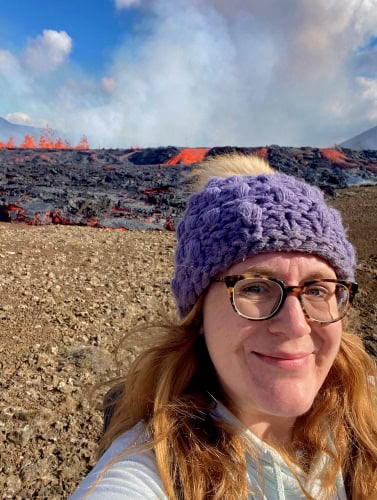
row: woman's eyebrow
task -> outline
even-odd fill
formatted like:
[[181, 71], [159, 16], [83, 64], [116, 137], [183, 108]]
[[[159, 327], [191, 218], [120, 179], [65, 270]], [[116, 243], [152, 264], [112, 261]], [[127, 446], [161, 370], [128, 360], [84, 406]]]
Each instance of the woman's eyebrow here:
[[[249, 266], [245, 272], [258, 276], [268, 276], [266, 277], [276, 276], [278, 273], [278, 271], [268, 266]], [[316, 270], [304, 276], [304, 278], [300, 281], [307, 281], [319, 279], [336, 279], [336, 276], [330, 276], [328, 271], [323, 270]]]
[[315, 280], [320, 279], [337, 279], [337, 277], [335, 276], [330, 276], [331, 273], [323, 271], [324, 272], [318, 271], [314, 272], [313, 272], [305, 276], [305, 281]]
[[273, 269], [273, 268], [266, 266], [249, 266], [246, 271], [246, 272], [251, 274], [268, 276], [276, 274], [276, 270]]

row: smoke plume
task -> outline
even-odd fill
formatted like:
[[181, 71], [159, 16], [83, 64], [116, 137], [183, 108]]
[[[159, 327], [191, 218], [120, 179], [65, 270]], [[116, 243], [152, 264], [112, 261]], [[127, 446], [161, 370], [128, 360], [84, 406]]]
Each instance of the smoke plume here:
[[[57, 129], [78, 135], [86, 133], [92, 147], [152, 146], [173, 144], [178, 146], [251, 145], [263, 146], [269, 144], [327, 146], [339, 142], [374, 125], [377, 118], [377, 77], [374, 69], [377, 58], [377, 46], [373, 42], [377, 34], [377, 1], [309, 0], [232, 0], [114, 0], [114, 7], [121, 16], [123, 8], [139, 10], [138, 30], [117, 47], [100, 78], [86, 73], [70, 63], [69, 58], [74, 42], [68, 33], [46, 30], [37, 38], [28, 42], [22, 57], [0, 49], [0, 86], [8, 89], [10, 98], [0, 97], [0, 105], [10, 113], [23, 112], [37, 123], [44, 121]], [[6, 108], [5, 101], [12, 103], [12, 109]]]

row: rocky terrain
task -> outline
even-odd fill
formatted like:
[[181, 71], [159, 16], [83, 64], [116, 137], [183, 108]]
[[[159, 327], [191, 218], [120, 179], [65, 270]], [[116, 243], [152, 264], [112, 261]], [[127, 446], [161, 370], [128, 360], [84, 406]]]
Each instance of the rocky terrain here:
[[377, 185], [377, 151], [355, 151], [344, 149], [292, 148], [271, 146], [263, 148], [236, 148], [232, 147], [200, 148], [186, 148], [166, 147], [137, 150], [97, 150], [0, 148], [0, 220], [25, 223], [33, 225], [58, 224], [131, 229], [174, 229], [174, 225], [182, 212], [190, 188], [185, 180], [191, 164], [214, 155], [236, 151], [256, 154], [267, 159], [277, 170], [303, 178], [323, 189], [330, 194], [336, 189], [354, 185]]
[[[0, 312], [0, 383], [2, 396], [0, 402], [0, 498], [65, 498], [95, 461], [96, 443], [102, 428], [101, 400], [104, 388], [90, 402], [89, 393], [93, 385], [117, 374], [112, 354], [128, 328], [139, 322], [151, 319], [158, 314], [154, 311], [164, 305], [169, 309], [169, 282], [175, 234], [167, 231], [131, 232], [63, 226], [34, 227], [1, 223], [0, 228], [1, 289]], [[121, 354], [126, 365], [140, 349], [141, 339], [131, 339]]]
[[[160, 317], [162, 309], [172, 312], [173, 307], [169, 292], [175, 241], [174, 231], [148, 230], [126, 231], [67, 225], [28, 225], [2, 222], [0, 226], [0, 357], [0, 486], [1, 498], [66, 498], [96, 461], [96, 444], [102, 431], [102, 398], [108, 386], [102, 386], [92, 394], [92, 390], [99, 382], [108, 380], [121, 373], [149, 339], [129, 335], [117, 355], [121, 365], [117, 366], [113, 356], [121, 339], [131, 326]], [[343, 189], [328, 185], [331, 203], [342, 211], [351, 239], [357, 247], [359, 258], [357, 276], [361, 289], [354, 305], [358, 330], [370, 354], [377, 358], [377, 208], [377, 186], [355, 186]]]

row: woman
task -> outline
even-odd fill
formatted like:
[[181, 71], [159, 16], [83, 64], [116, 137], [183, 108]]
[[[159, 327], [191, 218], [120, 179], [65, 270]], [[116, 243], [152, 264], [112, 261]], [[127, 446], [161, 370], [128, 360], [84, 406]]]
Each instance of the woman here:
[[365, 352], [359, 339], [345, 329], [345, 318], [357, 289], [354, 281], [355, 251], [347, 239], [338, 212], [326, 205], [319, 190], [295, 178], [274, 172], [264, 161], [254, 157], [231, 155], [208, 160], [202, 167], [200, 175], [209, 179], [200, 192], [193, 194], [177, 230], [178, 239], [172, 288], [181, 320], [178, 324], [150, 328], [161, 334], [156, 346], [139, 355], [124, 381], [126, 390], [117, 403], [115, 413], [101, 443], [102, 457], [72, 498], [240, 499], [244, 498], [287, 499], [310, 498], [368, 499], [377, 497], [376, 366]]

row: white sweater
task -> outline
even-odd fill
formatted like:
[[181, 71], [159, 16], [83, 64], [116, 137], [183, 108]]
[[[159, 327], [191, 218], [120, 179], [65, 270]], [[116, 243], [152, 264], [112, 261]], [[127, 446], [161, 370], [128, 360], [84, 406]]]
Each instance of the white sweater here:
[[[140, 422], [132, 429], [118, 437], [100, 459], [96, 465], [71, 496], [71, 500], [77, 500], [84, 497], [91, 500], [152, 499], [167, 499], [159, 476], [153, 450], [123, 456], [127, 448], [140, 434], [144, 424]], [[246, 437], [250, 439], [260, 458], [263, 474], [262, 478], [259, 472], [260, 468], [248, 456], [247, 463], [247, 471], [250, 488], [255, 494], [251, 495], [249, 499], [256, 498], [263, 500], [296, 500], [305, 498], [295, 478], [286, 463], [278, 452], [260, 440], [250, 430], [245, 429]], [[323, 459], [318, 461], [312, 475], [315, 478], [304, 485], [314, 498], [320, 498], [321, 485], [319, 477], [327, 462]], [[243, 425], [219, 402], [212, 414], [213, 418]], [[337, 479], [337, 494], [331, 500], [347, 500], [341, 475]], [[296, 472], [301, 475], [300, 469]]]

